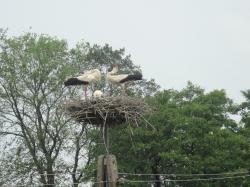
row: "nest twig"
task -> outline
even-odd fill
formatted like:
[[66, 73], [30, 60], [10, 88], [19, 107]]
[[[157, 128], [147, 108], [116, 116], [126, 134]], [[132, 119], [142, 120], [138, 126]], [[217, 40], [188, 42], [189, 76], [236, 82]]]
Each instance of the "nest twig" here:
[[83, 122], [97, 126], [101, 126], [105, 124], [109, 127], [112, 127], [128, 122], [138, 125], [138, 120], [143, 119], [143, 115], [150, 112], [150, 108], [142, 99], [138, 98], [134, 98], [122, 96], [118, 96], [114, 97], [90, 98], [86, 100], [78, 100], [66, 101], [65, 106], [66, 110], [69, 115], [78, 122]]

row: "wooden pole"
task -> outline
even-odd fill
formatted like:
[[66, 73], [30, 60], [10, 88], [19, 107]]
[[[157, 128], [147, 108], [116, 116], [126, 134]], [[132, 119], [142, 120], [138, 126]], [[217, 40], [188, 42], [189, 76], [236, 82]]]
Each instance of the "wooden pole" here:
[[109, 146], [108, 133], [108, 128], [107, 124], [105, 124], [104, 129], [104, 141], [106, 148], [107, 154], [109, 154]]
[[100, 187], [117, 187], [118, 174], [116, 158], [114, 155], [101, 155], [98, 157], [97, 166], [97, 186]]
[[107, 155], [106, 158], [107, 176], [109, 184], [109, 187], [117, 187], [118, 173], [117, 166], [116, 157], [113, 155]]
[[103, 181], [104, 175], [104, 168], [103, 170], [104, 162], [103, 164], [104, 159], [104, 155], [100, 155], [98, 158], [97, 163], [97, 180], [98, 184], [97, 182], [97, 187], [104, 187], [104, 182], [103, 184], [104, 179]]

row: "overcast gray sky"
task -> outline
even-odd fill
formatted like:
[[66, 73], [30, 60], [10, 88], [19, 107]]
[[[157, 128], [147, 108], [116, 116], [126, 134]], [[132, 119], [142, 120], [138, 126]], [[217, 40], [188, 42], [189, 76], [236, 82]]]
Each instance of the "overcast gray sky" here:
[[250, 8], [250, 0], [244, 0], [4, 0], [0, 0], [0, 27], [9, 28], [9, 35], [19, 35], [23, 32], [30, 31], [28, 27], [32, 27], [31, 32], [44, 33], [66, 39], [71, 46], [82, 39], [91, 43], [103, 44], [107, 43], [116, 48], [125, 47], [127, 54], [131, 54], [134, 63], [140, 65], [146, 78], [155, 78], [162, 88], [182, 89], [189, 80], [209, 91], [216, 89], [225, 89], [230, 97], [238, 102], [242, 101], [240, 90], [250, 89]]

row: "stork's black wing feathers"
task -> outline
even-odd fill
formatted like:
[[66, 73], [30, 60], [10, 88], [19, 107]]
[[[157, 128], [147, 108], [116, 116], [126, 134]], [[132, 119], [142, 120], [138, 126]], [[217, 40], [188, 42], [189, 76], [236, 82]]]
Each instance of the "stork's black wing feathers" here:
[[78, 85], [85, 85], [89, 84], [89, 82], [80, 80], [76, 78], [71, 78], [67, 79], [64, 83], [65, 86]]
[[130, 81], [142, 80], [142, 74], [135, 74], [133, 75], [129, 75], [125, 78], [120, 81], [120, 83], [124, 83]]

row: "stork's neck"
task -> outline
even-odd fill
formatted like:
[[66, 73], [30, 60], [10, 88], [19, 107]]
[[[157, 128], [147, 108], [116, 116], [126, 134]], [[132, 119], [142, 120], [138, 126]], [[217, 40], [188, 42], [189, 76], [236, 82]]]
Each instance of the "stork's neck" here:
[[118, 67], [113, 67], [112, 71], [108, 73], [111, 74], [109, 75], [116, 74], [118, 71]]

